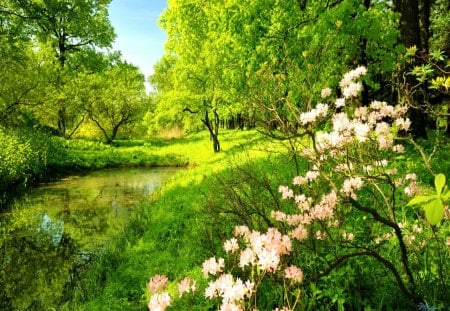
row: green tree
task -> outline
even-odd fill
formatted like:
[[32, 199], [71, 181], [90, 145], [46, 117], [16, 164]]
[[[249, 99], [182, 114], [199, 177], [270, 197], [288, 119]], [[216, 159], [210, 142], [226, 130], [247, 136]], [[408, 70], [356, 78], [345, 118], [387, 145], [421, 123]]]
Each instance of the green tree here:
[[[73, 62], [77, 59], [71, 56], [87, 49], [110, 47], [115, 35], [108, 18], [108, 5], [112, 0], [97, 0], [93, 1], [83, 0], [44, 0], [40, 1], [30, 0], [19, 0], [3, 3], [1, 11], [3, 15], [12, 16], [26, 25], [25, 30], [43, 44], [50, 46], [53, 50], [57, 61], [57, 66], [54, 71], [54, 76], [51, 80], [55, 88], [63, 88], [66, 82], [67, 66], [74, 68], [80, 65]], [[57, 117], [56, 126], [60, 135], [67, 136], [72, 132], [69, 119], [72, 112], [67, 106], [68, 102], [64, 100], [64, 95], [53, 102]], [[63, 93], [63, 90], [53, 90], [53, 96]]]
[[79, 83], [86, 83], [87, 87], [78, 95], [86, 110], [90, 119], [97, 125], [104, 135], [107, 143], [111, 143], [116, 137], [120, 128], [134, 123], [143, 112], [147, 96], [145, 92], [144, 77], [137, 68], [126, 63], [115, 64], [107, 71], [90, 75], [88, 73]]

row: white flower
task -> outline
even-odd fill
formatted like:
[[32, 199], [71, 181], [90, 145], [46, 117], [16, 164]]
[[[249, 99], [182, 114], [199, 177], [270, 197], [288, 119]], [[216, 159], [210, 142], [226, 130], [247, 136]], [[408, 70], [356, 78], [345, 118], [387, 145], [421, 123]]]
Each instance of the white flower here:
[[327, 87], [327, 88], [322, 89], [321, 92], [321, 96], [322, 98], [326, 98], [330, 96], [332, 92], [332, 90], [331, 89]]

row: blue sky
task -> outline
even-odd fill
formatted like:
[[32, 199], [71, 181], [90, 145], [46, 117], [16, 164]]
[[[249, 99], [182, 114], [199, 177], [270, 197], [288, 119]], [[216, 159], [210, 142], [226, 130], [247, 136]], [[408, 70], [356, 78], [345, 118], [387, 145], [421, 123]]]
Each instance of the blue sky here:
[[139, 67], [147, 78], [153, 71], [153, 66], [163, 55], [166, 38], [165, 34], [158, 26], [157, 21], [161, 13], [167, 5], [167, 0], [113, 0], [110, 5], [109, 10], [109, 14], [110, 20], [116, 32], [117, 36], [115, 43], [113, 45], [113, 50], [120, 50], [124, 59], [129, 62]]

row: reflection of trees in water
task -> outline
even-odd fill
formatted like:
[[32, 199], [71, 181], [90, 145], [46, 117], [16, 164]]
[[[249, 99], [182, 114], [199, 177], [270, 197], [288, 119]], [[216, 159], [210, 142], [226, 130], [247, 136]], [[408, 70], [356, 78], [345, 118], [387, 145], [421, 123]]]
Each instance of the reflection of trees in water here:
[[[149, 180], [143, 176], [136, 179], [147, 183], [131, 183], [125, 180], [108, 185], [98, 178], [88, 179], [81, 178], [50, 184], [23, 196], [23, 200], [7, 215], [0, 215], [0, 310], [40, 310], [59, 309], [65, 302], [69, 302], [85, 267], [95, 258], [97, 252], [102, 249], [106, 241], [119, 232], [124, 227], [131, 212], [136, 208], [132, 206], [146, 198], [154, 186], [166, 178], [169, 174], [154, 173], [159, 176]], [[142, 189], [146, 184], [149, 189]], [[117, 177], [114, 171], [112, 176]]]
[[32, 226], [25, 228], [13, 228], [8, 234], [3, 236], [1, 242], [1, 271], [0, 280], [2, 285], [0, 291], [0, 298], [3, 310], [47, 310], [59, 306], [66, 298], [67, 288], [74, 287], [71, 283], [73, 271], [81, 264], [77, 251], [76, 241], [60, 229], [64, 227], [57, 223], [52, 223], [47, 214], [34, 218]]

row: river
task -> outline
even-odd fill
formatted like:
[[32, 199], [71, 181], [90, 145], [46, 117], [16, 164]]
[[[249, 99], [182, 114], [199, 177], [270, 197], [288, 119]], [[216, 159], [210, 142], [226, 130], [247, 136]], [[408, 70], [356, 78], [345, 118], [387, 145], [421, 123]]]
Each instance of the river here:
[[72, 176], [53, 182], [43, 184], [29, 191], [14, 201], [11, 208], [0, 216], [0, 310], [47, 310], [55, 308], [71, 294], [79, 273], [105, 246], [115, 235], [119, 234], [139, 207], [138, 203], [148, 199], [151, 194], [178, 169], [172, 168], [122, 168], [98, 171], [80, 176]]

